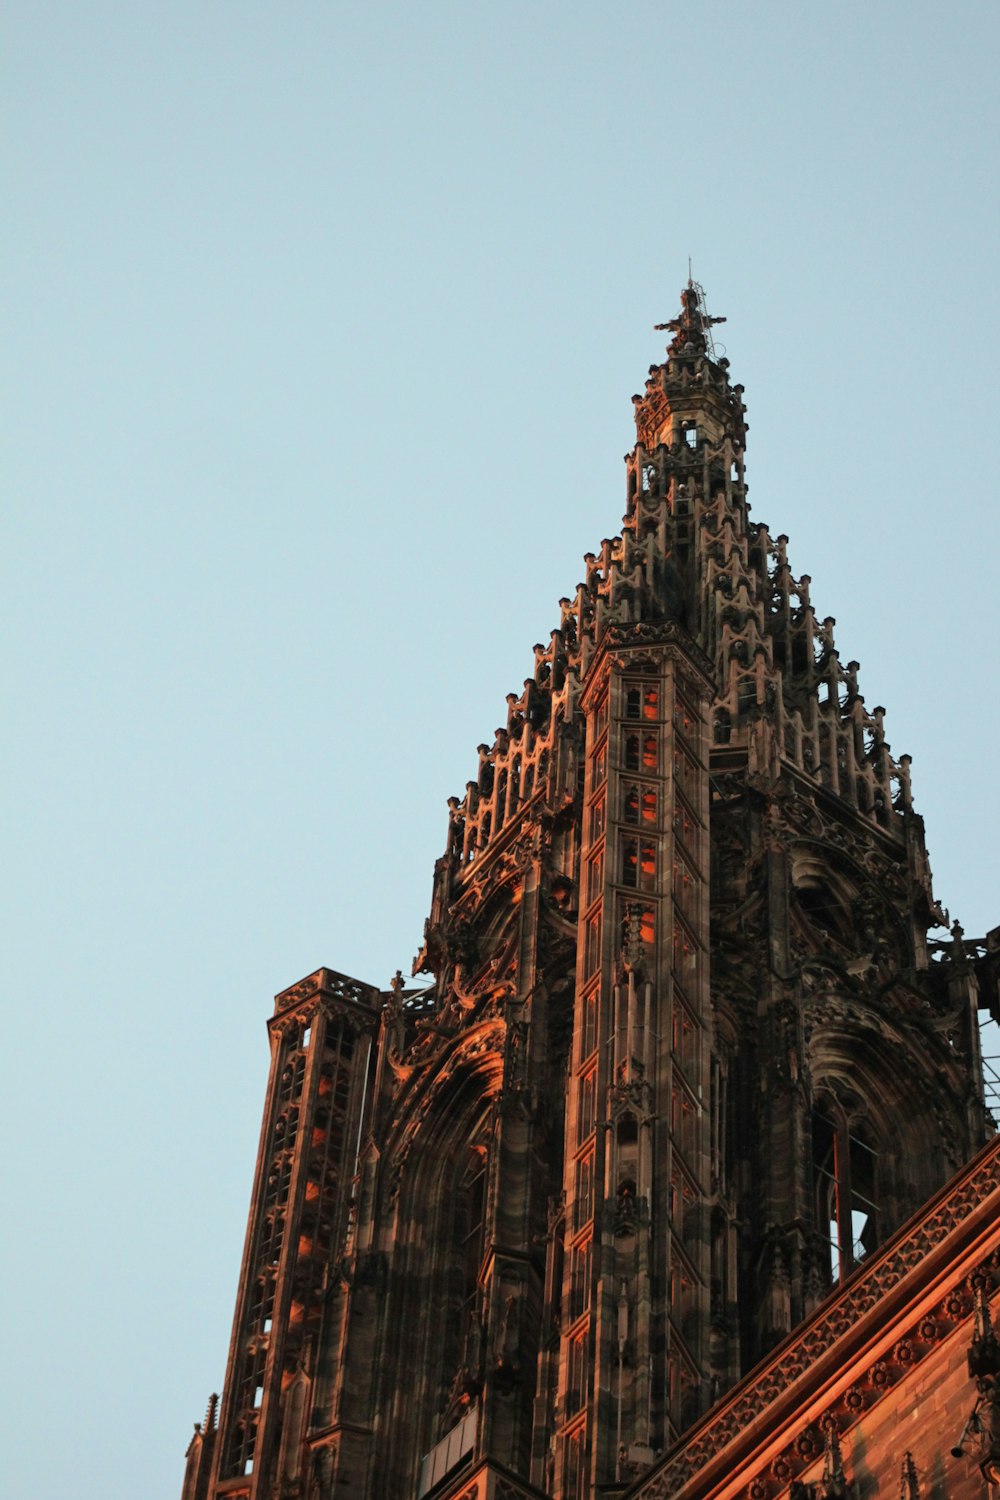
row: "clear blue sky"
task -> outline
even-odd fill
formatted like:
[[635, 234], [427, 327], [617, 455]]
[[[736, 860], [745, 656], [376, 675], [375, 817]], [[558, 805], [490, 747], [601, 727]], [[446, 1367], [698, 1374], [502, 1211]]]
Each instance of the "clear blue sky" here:
[[580, 555], [619, 527], [632, 408], [692, 258], [749, 406], [753, 513], [790, 537], [792, 567], [811, 574], [818, 613], [836, 615], [843, 658], [858, 657], [868, 703], [884, 703], [893, 752], [909, 751], [940, 897], [976, 936], [1000, 922], [997, 641], [998, 9], [989, 3], [510, 3], [8, 2], [5, 8], [6, 188], [5, 538], [3, 995], [7, 1011], [4, 1439], [1, 1486], [24, 1500], [176, 1498], [190, 1429], [223, 1373], [266, 1068], [265, 1020], [274, 993], [323, 963], [381, 984], [417, 950], [449, 794], [461, 788], [581, 569]]

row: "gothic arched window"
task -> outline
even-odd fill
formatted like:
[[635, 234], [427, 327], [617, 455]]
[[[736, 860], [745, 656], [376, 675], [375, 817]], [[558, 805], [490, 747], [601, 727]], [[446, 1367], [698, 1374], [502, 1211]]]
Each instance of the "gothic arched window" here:
[[484, 1311], [480, 1280], [487, 1243], [489, 1140], [488, 1120], [480, 1122], [480, 1127], [443, 1182], [448, 1226], [445, 1239], [439, 1245], [446, 1300], [433, 1324], [440, 1359], [441, 1403], [437, 1432], [441, 1441], [427, 1456], [433, 1467], [442, 1461], [438, 1448], [473, 1406], [482, 1376]]
[[795, 896], [800, 909], [813, 927], [819, 929], [840, 944], [849, 944], [853, 935], [853, 927], [850, 906], [850, 895], [843, 882], [833, 876], [831, 872], [819, 873], [810, 869], [795, 878]]
[[469, 1152], [469, 1158], [459, 1189], [459, 1232], [463, 1277], [463, 1297], [461, 1307], [460, 1328], [465, 1331], [476, 1313], [479, 1273], [485, 1252], [485, 1226], [487, 1175], [487, 1154], [484, 1146], [473, 1146]]
[[847, 1116], [836, 1100], [824, 1096], [819, 1102], [813, 1116], [813, 1157], [817, 1228], [829, 1247], [829, 1267], [832, 1280], [844, 1279], [878, 1243], [877, 1153], [863, 1137], [863, 1128]]

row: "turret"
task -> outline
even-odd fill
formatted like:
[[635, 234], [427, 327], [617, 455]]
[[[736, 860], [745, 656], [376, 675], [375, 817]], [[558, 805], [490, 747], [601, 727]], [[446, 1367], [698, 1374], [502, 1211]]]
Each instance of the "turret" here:
[[233, 1496], [270, 1497], [280, 1450], [285, 1468], [297, 1462], [283, 1437], [291, 1422], [303, 1425], [300, 1379], [310, 1345], [322, 1332], [325, 1300], [335, 1259], [342, 1252], [374, 1059], [372, 1050], [382, 1002], [378, 990], [324, 968], [277, 996], [269, 1031], [271, 1067], [213, 1468], [213, 1483]]

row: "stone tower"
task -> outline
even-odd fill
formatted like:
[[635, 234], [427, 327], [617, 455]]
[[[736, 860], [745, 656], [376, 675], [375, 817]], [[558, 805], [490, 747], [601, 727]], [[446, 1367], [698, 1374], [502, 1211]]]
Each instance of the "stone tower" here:
[[534, 665], [461, 797], [450, 798], [447, 845], [435, 868], [432, 905], [415, 968], [430, 984], [381, 990], [323, 968], [278, 996], [270, 1028], [272, 1064], [224, 1391], [189, 1448], [182, 1500], [488, 1500], [585, 1500], [619, 1493], [948, 1177], [985, 1139], [975, 971], [957, 926], [944, 942], [927, 939], [944, 918], [932, 893], [922, 822], [911, 806], [908, 757], [891, 758], [880, 707], [867, 708], [853, 661], [841, 664], [830, 619], [815, 618], [806, 577], [791, 575], [785, 540], [748, 516], [743, 391], [714, 350], [701, 288], [687, 284], [664, 360], [633, 399], [638, 441], [626, 460], [626, 511], [621, 532], [585, 557], [586, 571]]

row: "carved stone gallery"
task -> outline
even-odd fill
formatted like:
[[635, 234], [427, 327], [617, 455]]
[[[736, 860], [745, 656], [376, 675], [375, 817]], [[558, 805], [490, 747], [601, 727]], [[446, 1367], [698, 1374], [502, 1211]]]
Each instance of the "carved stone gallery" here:
[[[855, 661], [840, 662], [832, 618], [816, 619], [807, 575], [792, 575], [783, 536], [750, 519], [745, 473], [746, 405], [714, 345], [701, 287], [688, 282], [666, 354], [637, 396], [622, 531], [585, 555], [585, 577], [559, 604], [559, 618], [449, 811], [413, 986], [399, 973], [383, 988], [323, 968], [278, 996], [270, 1026], [271, 1068], [225, 1383], [189, 1446], [182, 1500], [596, 1500], [596, 1496], [797, 1498], [984, 1495], [990, 1462], [1000, 1463], [1000, 1366], [989, 1306], [998, 1284], [1000, 1179], [984, 1097], [977, 1010], [999, 1010], [1000, 932], [976, 938], [943, 926], [905, 756], [891, 756], [881, 707], [865, 703]], [[951, 1405], [904, 1440], [884, 1413], [916, 1410], [932, 1368]]]

